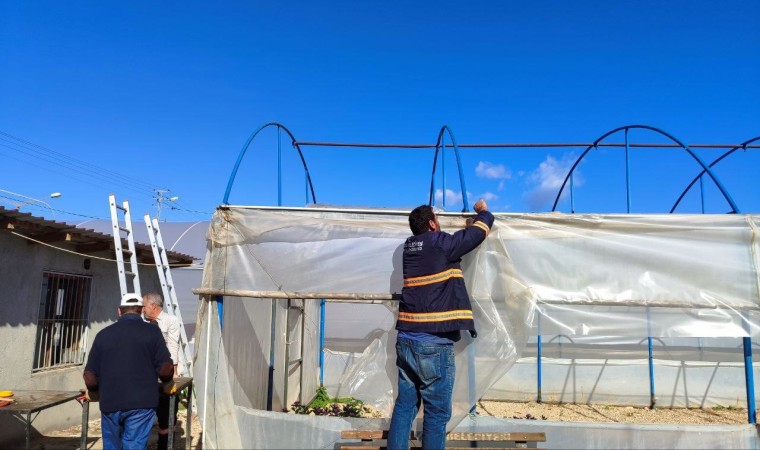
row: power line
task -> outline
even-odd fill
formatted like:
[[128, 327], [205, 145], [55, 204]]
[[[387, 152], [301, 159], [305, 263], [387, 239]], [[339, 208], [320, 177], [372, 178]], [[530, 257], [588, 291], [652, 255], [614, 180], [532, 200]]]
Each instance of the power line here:
[[[154, 206], [159, 206], [161, 201], [167, 199], [159, 199], [162, 193], [170, 192], [170, 189], [161, 189], [137, 178], [131, 177], [73, 157], [34, 143], [0, 130], [0, 146], [8, 149], [29, 159], [20, 158], [4, 153], [5, 157], [63, 176], [94, 186], [109, 192], [126, 190], [152, 199]], [[189, 207], [183, 208], [170, 208], [197, 214], [208, 215], [212, 214]], [[97, 217], [64, 211], [60, 211], [69, 214], [84, 217], [93, 218]], [[113, 184], [118, 186], [115, 190]], [[180, 203], [187, 206], [185, 202]]]
[[[138, 181], [110, 170], [72, 158], [63, 158], [35, 150], [21, 144], [0, 137], [0, 141], [3, 141], [9, 144], [0, 143], [1, 146], [35, 159], [53, 165], [53, 168], [38, 165], [26, 160], [10, 157], [18, 161], [34, 165], [56, 173], [60, 173], [61, 166], [67, 170], [75, 172], [85, 176], [94, 181], [105, 181], [120, 185], [124, 188], [140, 193], [144, 195], [153, 190], [151, 186], [143, 182]], [[80, 180], [89, 184], [91, 181]]]

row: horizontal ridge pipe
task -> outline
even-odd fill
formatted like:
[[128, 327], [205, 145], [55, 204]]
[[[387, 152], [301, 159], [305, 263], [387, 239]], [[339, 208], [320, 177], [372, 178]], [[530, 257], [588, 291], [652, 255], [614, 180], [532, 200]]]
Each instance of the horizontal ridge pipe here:
[[[381, 148], [420, 149], [429, 149], [440, 147], [440, 145], [429, 144], [379, 143], [352, 143], [330, 142], [303, 141], [305, 142], [294, 142], [293, 145], [304, 146], [329, 147]], [[593, 143], [476, 143], [470, 144], [458, 144], [458, 148], [551, 148], [574, 147], [584, 147], [593, 146]], [[636, 144], [629, 144], [629, 147], [648, 148], [678, 148], [683, 147], [677, 144], [667, 143], [640, 143]], [[700, 148], [725, 149], [743, 146], [740, 144], [689, 144], [689, 148]], [[625, 147], [625, 143], [600, 143], [596, 147]], [[746, 148], [760, 148], [760, 145], [747, 145]], [[450, 148], [454, 148], [453, 144], [447, 144], [443, 147]]]

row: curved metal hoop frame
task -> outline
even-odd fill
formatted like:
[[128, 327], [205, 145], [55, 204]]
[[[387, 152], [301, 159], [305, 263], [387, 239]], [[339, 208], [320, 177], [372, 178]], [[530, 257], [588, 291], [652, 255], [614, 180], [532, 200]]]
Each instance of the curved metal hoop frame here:
[[229, 196], [240, 165], [243, 158], [255, 137], [263, 130], [271, 126], [275, 126], [279, 129], [284, 130], [290, 137], [292, 141], [292, 144], [297, 150], [305, 171], [307, 178], [312, 198], [312, 202], [316, 203], [313, 185], [307, 165], [301, 149], [292, 133], [282, 124], [275, 122], [270, 122], [260, 127], [250, 136], [241, 150], [229, 178], [223, 201], [225, 205], [229, 204]]
[[[747, 146], [759, 140], [760, 140], [760, 136], [754, 138], [744, 142], [737, 146], [729, 150], [709, 164], [709, 168], [713, 167], [721, 161], [736, 151], [740, 149], [746, 150]], [[673, 213], [687, 193], [693, 186], [704, 174], [706, 170], [702, 170], [688, 185], [681, 194], [678, 198], [669, 212]]]
[[597, 147], [600, 142], [611, 135], [623, 130], [636, 129], [644, 129], [656, 132], [668, 138], [683, 148], [694, 159], [703, 167], [703, 173], [707, 173], [719, 189], [735, 214], [740, 212], [734, 201], [718, 178], [708, 166], [686, 145], [665, 131], [646, 125], [628, 125], [611, 130], [603, 135], [586, 148], [579, 158], [575, 162], [566, 176], [558, 192], [551, 211], [555, 211], [567, 182], [580, 162], [590, 150]]
[[[463, 203], [463, 208], [462, 212], [468, 212], [469, 208], [467, 198], [467, 193], [459, 151], [456, 139], [452, 131], [447, 125], [443, 125], [439, 132], [436, 145], [431, 178], [429, 197], [429, 205], [432, 206], [434, 193], [434, 182], [437, 164], [439, 149], [444, 150], [443, 141], [444, 132], [447, 132], [451, 140], [454, 151], [457, 164], [460, 181], [460, 186], [462, 191]], [[446, 195], [444, 191], [442, 195]]]

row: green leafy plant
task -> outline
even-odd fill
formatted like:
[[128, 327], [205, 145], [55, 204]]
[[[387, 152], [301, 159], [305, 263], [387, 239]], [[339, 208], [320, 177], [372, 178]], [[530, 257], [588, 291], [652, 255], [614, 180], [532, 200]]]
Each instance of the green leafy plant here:
[[292, 404], [290, 410], [297, 414], [309, 414], [329, 416], [350, 417], [363, 417], [367, 414], [371, 413], [370, 407], [365, 407], [362, 401], [353, 397], [335, 398], [331, 398], [324, 387], [319, 387], [313, 400], [307, 404], [302, 404], [297, 401]]

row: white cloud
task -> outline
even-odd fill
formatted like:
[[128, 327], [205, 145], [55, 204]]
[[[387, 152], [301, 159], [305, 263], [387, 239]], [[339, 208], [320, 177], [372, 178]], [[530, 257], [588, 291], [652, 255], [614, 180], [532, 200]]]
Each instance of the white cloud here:
[[493, 193], [489, 192], [484, 192], [486, 193], [481, 194], [479, 198], [482, 198], [484, 201], [489, 202], [496, 200], [500, 197], [499, 196]]
[[[461, 192], [450, 190], [452, 189], [446, 189], [446, 209], [452, 211], [463, 205], [463, 197]], [[467, 197], [470, 209], [476, 201], [481, 198], [488, 202], [494, 201], [500, 198], [498, 195], [488, 191], [476, 196], [471, 192], [467, 191]], [[437, 189], [434, 198], [434, 203], [437, 205], [442, 205], [443, 193], [441, 189]]]
[[496, 164], [486, 161], [480, 161], [475, 169], [476, 175], [480, 178], [506, 180], [511, 179], [512, 175], [511, 171], [502, 164]]
[[[446, 189], [446, 204], [449, 208], [451, 205], [460, 204], [462, 203], [463, 199], [461, 192], [456, 192], [450, 189]], [[441, 189], [436, 189], [435, 196], [435, 203], [442, 203], [443, 199], [443, 193]]]
[[[525, 195], [528, 205], [531, 210], [538, 210], [552, 206], [562, 184], [576, 158], [571, 154], [565, 154], [560, 161], [551, 156], [547, 156], [545, 160], [539, 164], [538, 168], [528, 174], [528, 181], [532, 188]], [[574, 185], [579, 186], [584, 183], [577, 168], [574, 174]], [[566, 185], [562, 193], [561, 200], [566, 198], [569, 194], [569, 185]]]

